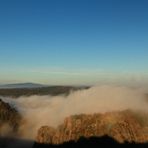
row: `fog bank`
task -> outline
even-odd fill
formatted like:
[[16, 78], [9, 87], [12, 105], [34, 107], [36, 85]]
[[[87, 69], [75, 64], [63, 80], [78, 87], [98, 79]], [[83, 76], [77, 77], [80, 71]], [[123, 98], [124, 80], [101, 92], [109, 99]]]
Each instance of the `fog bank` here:
[[120, 111], [128, 109], [135, 110], [139, 110], [148, 111], [148, 105], [145, 94], [146, 92], [142, 89], [135, 89], [127, 87], [117, 86], [97, 86], [84, 90], [80, 90], [75, 92], [71, 92], [68, 96], [33, 96], [27, 97], [23, 96], [16, 99], [6, 98], [2, 99], [8, 102], [16, 108], [22, 115], [24, 119], [24, 121], [20, 128], [20, 133], [23, 139], [24, 138], [34, 139], [37, 133], [37, 131], [41, 126], [46, 125], [54, 126], [55, 127], [62, 123], [65, 117], [72, 115], [84, 113], [87, 114], [97, 113], [101, 113], [113, 111]]

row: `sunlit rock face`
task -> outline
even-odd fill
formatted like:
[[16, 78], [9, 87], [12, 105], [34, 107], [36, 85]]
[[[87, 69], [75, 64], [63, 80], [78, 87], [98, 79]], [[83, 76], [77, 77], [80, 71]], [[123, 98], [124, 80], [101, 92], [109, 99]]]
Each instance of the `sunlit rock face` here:
[[21, 118], [20, 114], [16, 111], [16, 109], [12, 107], [7, 103], [3, 102], [0, 98], [0, 136], [9, 136], [14, 135], [17, 131], [19, 127], [20, 121], [21, 123]]
[[90, 138], [91, 137], [101, 137], [107, 135], [113, 138], [120, 143], [128, 142], [131, 143], [133, 142], [140, 143], [148, 142], [148, 126], [143, 126], [134, 114], [130, 111], [125, 111], [121, 112], [112, 112], [103, 114], [83, 115], [79, 115], [71, 116], [65, 119], [64, 123], [56, 128], [56, 129], [53, 128], [48, 126], [44, 126], [39, 129], [38, 132], [36, 140], [37, 143], [46, 144], [61, 144], [72, 140], [76, 141], [78, 140], [82, 137]]

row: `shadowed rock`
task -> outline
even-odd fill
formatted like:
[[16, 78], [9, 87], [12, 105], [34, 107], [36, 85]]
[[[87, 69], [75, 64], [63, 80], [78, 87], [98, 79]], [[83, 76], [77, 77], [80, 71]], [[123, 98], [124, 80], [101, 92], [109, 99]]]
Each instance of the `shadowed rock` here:
[[146, 148], [148, 147], [148, 143], [139, 144], [137, 143], [130, 143], [126, 142], [122, 144], [117, 142], [117, 141], [112, 138], [108, 136], [105, 136], [101, 137], [92, 137], [88, 138], [82, 137], [77, 140], [78, 141], [73, 141], [65, 142], [61, 144], [58, 145], [54, 144], [47, 144], [35, 143], [33, 148], [84, 148], [82, 147], [87, 148], [104, 148], [108, 147], [119, 148], [125, 147], [123, 148]]
[[11, 107], [9, 104], [4, 102], [0, 99], [0, 136], [4, 136], [8, 134], [9, 134], [9, 137], [12, 133], [13, 134], [18, 131], [19, 125], [20, 123], [22, 118], [21, 117], [19, 113], [14, 109], [16, 108]]

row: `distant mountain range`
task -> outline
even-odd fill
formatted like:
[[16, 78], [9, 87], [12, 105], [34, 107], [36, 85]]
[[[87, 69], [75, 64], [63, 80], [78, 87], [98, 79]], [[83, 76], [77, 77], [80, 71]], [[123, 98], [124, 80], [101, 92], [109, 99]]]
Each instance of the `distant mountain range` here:
[[44, 85], [35, 83], [17, 83], [15, 84], [10, 84], [0, 85], [0, 89], [7, 89], [20, 88], [35, 88], [48, 87], [48, 85]]

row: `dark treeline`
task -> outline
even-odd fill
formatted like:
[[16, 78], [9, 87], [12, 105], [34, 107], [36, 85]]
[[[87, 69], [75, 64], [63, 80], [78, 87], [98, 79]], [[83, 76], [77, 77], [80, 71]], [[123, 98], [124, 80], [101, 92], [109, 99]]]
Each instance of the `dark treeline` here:
[[50, 86], [52, 87], [48, 87], [34, 88], [21, 88], [5, 89], [0, 89], [0, 96], [7, 97], [11, 97], [16, 98], [22, 96], [40, 95], [51, 95], [53, 96], [60, 95], [64, 94], [62, 95], [67, 95], [72, 91], [80, 90], [81, 89], [86, 89], [90, 87], [80, 87], [64, 86]]

